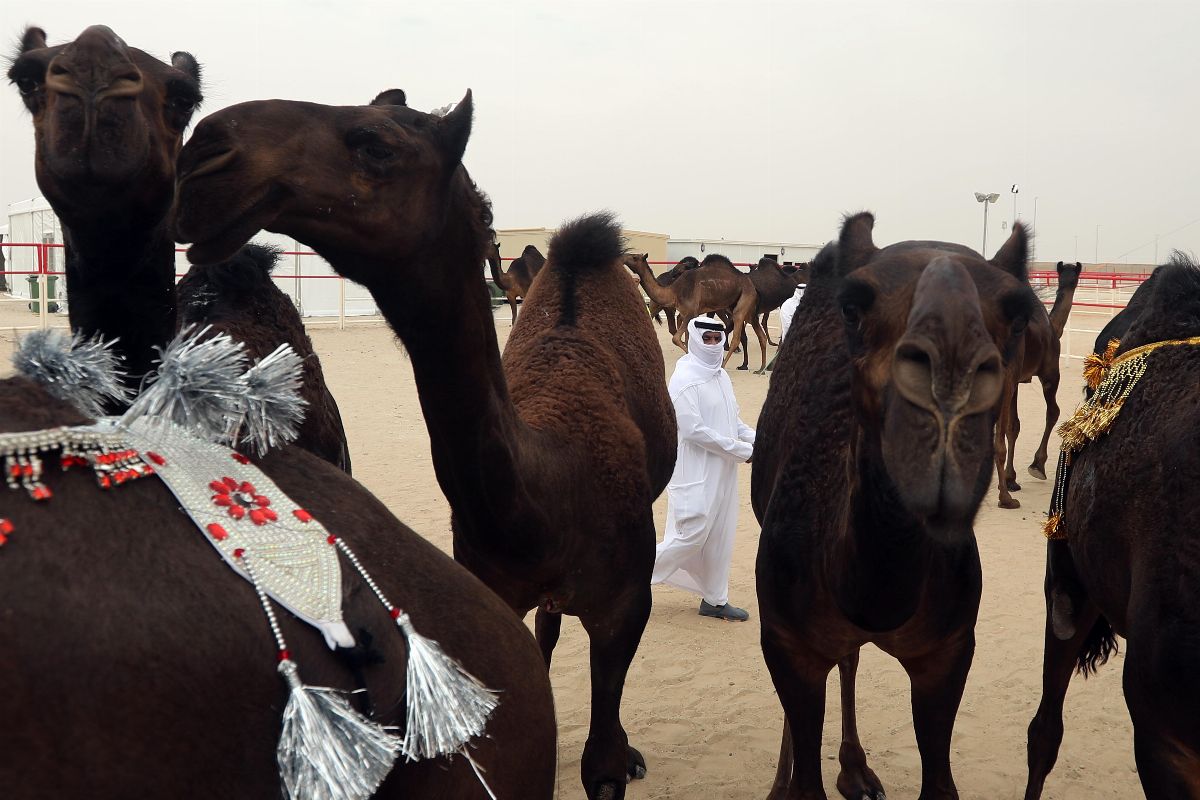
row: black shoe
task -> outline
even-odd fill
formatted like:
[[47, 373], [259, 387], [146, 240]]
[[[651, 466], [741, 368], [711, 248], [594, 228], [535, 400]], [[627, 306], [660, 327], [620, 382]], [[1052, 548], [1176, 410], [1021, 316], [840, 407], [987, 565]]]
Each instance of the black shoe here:
[[749, 618], [749, 613], [742, 609], [733, 606], [727, 603], [717, 606], [711, 605], [702, 599], [699, 610], [699, 615], [732, 621], [747, 621]]

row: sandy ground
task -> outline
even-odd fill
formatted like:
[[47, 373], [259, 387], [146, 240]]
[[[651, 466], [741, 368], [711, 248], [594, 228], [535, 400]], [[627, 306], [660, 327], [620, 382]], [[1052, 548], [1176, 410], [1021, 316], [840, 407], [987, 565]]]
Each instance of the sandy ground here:
[[[704, 797], [711, 800], [763, 798], [772, 782], [783, 716], [759, 650], [754, 568], [758, 529], [749, 504], [750, 466], [740, 473], [742, 508], [732, 571], [731, 600], [753, 614], [747, 625], [699, 618], [695, 597], [666, 587], [654, 589], [654, 610], [626, 683], [623, 718], [631, 742], [644, 753], [650, 773], [628, 789], [631, 800]], [[1039, 700], [1044, 610], [1042, 591], [1045, 545], [1039, 529], [1051, 486], [1024, 474], [1041, 430], [1044, 411], [1040, 391], [1021, 390], [1022, 437], [1017, 447], [1023, 509], [1007, 512], [996, 507], [994, 490], [982, 507], [976, 524], [985, 581], [977, 632], [978, 647], [955, 730], [952, 760], [961, 797], [982, 800], [1022, 797], [1025, 778], [1025, 731]], [[449, 552], [449, 509], [436, 484], [410, 366], [389, 330], [375, 323], [339, 331], [325, 324], [309, 328], [349, 434], [356, 476], [412, 528]], [[1132, 755], [1132, 732], [1120, 687], [1120, 656], [1087, 683], [1076, 677], [1068, 697], [1064, 741], [1058, 765], [1048, 780], [1045, 798], [1128, 798], [1141, 795]], [[921, 764], [912, 730], [907, 681], [898, 664], [870, 646], [864, 650], [858, 680], [858, 722], [869, 761], [893, 799], [918, 796]], [[577, 775], [589, 714], [587, 641], [579, 622], [567, 619], [551, 670], [559, 721], [559, 797], [571, 800], [584, 797]], [[836, 669], [830, 679], [823, 751], [826, 790], [834, 796], [840, 728]], [[768, 378], [730, 371], [744, 419], [754, 426], [768, 387]], [[35, 325], [38, 318], [15, 303], [0, 301], [0, 375], [8, 374], [14, 325]], [[1074, 407], [1081, 386], [1075, 360], [1058, 396], [1066, 414]], [[670, 373], [677, 356], [663, 327], [659, 337]], [[497, 315], [501, 347], [510, 331], [507, 307]], [[665, 496], [655, 505], [660, 533], [665, 512]], [[1085, 337], [1079, 334], [1074, 350], [1081, 351]]]

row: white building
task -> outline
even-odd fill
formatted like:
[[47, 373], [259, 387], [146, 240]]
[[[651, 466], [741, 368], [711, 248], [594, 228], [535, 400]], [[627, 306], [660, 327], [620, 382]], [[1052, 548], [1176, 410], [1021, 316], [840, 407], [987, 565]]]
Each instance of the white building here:
[[[49, 272], [61, 274], [65, 266], [61, 225], [49, 204], [43, 197], [11, 203], [7, 212], [8, 233], [2, 246], [10, 291], [17, 297], [29, 298], [28, 275], [15, 273], [33, 273], [37, 271], [37, 249], [34, 244], [52, 245], [47, 248]], [[338, 316], [342, 281], [327, 262], [291, 238], [262, 231], [254, 240], [273, 245], [284, 251], [274, 272], [277, 285], [292, 298], [304, 316], [317, 317]], [[367, 290], [349, 281], [344, 281], [345, 313], [349, 316], [373, 315], [379, 313]], [[175, 258], [177, 279], [185, 275], [189, 267], [184, 247], [178, 247]], [[61, 282], [57, 291], [60, 302], [66, 297]]]
[[756, 264], [764, 256], [775, 256], [781, 265], [801, 263], [811, 261], [820, 250], [823, 244], [807, 244], [784, 242], [766, 242], [735, 240], [695, 238], [671, 238], [667, 245], [667, 256], [669, 261], [676, 262], [687, 256], [693, 256], [700, 260], [713, 253], [724, 255], [737, 265], [747, 269], [749, 264]]

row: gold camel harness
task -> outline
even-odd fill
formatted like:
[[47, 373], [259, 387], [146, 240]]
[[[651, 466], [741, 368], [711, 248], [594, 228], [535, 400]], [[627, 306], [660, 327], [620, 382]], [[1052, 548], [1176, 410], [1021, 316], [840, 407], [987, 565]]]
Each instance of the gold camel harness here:
[[1085, 381], [1094, 391], [1059, 428], [1062, 443], [1048, 517], [1042, 529], [1047, 539], [1067, 539], [1063, 526], [1066, 494], [1068, 490], [1073, 456], [1109, 430], [1121, 411], [1127, 399], [1147, 370], [1150, 354], [1165, 347], [1200, 345], [1200, 335], [1185, 339], [1167, 340], [1145, 344], [1115, 356], [1120, 343], [1118, 339], [1111, 339], [1102, 355], [1091, 354], [1085, 361], [1084, 370]]

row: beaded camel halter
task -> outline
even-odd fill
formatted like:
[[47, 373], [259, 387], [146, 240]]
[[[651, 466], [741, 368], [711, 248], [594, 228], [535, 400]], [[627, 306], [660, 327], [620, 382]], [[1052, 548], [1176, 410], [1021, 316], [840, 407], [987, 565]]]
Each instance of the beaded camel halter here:
[[1087, 385], [1094, 391], [1058, 429], [1062, 442], [1048, 517], [1042, 530], [1048, 539], [1067, 539], [1063, 523], [1073, 457], [1088, 444], [1108, 432], [1120, 413], [1127, 399], [1147, 370], [1149, 356], [1160, 348], [1200, 345], [1199, 336], [1185, 339], [1159, 341], [1143, 345], [1116, 356], [1120, 344], [1118, 339], [1111, 339], [1102, 355], [1091, 354], [1085, 361], [1084, 376]]
[[[109, 490], [136, 479], [158, 476], [230, 568], [253, 585], [277, 645], [279, 671], [290, 688], [277, 755], [285, 798], [292, 800], [363, 800], [384, 781], [398, 755], [415, 760], [462, 753], [475, 769], [466, 748], [471, 738], [481, 735], [498, 699], [434, 642], [419, 635], [407, 613], [390, 602], [345, 541], [285, 495], [247, 457], [228, 446], [237, 443], [262, 453], [293, 440], [304, 412], [299, 392], [300, 359], [286, 344], [247, 369], [244, 347], [223, 334], [208, 336], [208, 328], [184, 331], [161, 352], [160, 364], [149, 384], [122, 417], [101, 417], [105, 400], [128, 400], [110, 343], [72, 339], [53, 331], [29, 335], [13, 358], [18, 370], [98, 420], [94, 424], [0, 434], [0, 452], [8, 489], [25, 492], [33, 502], [49, 502], [53, 493], [42, 481], [46, 458], [57, 452], [61, 470], [91, 469], [100, 489]], [[408, 647], [405, 730], [402, 737], [357, 713], [338, 690], [304, 685], [281, 630], [271, 600], [320, 630], [330, 647], [353, 647], [354, 639], [342, 618], [340, 553], [359, 574], [395, 622]], [[0, 546], [18, 529], [15, 521], [0, 517]]]

